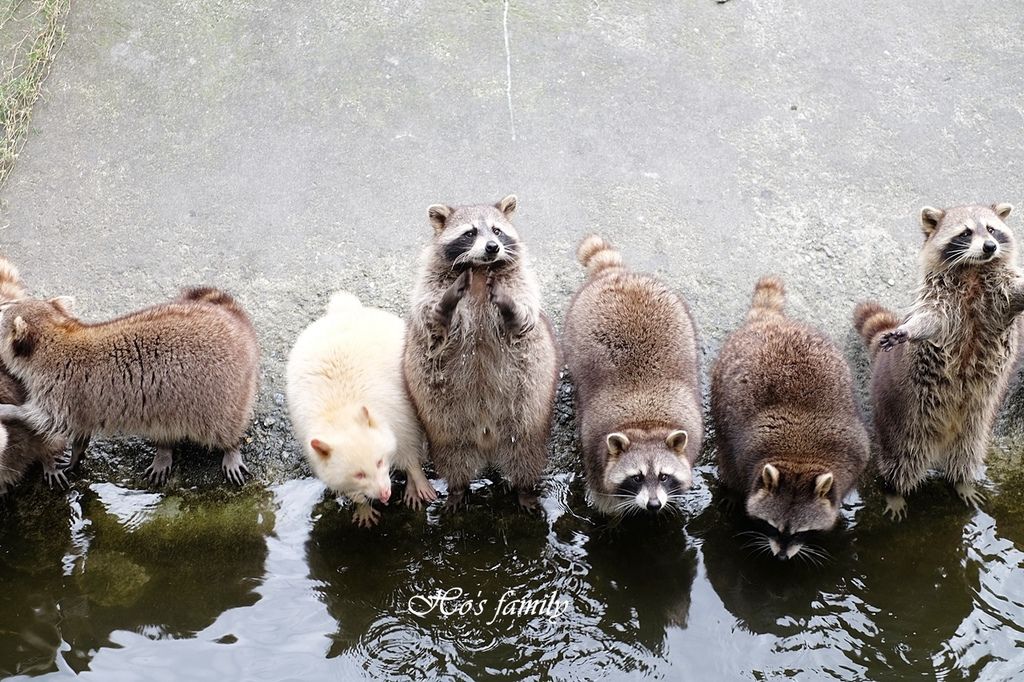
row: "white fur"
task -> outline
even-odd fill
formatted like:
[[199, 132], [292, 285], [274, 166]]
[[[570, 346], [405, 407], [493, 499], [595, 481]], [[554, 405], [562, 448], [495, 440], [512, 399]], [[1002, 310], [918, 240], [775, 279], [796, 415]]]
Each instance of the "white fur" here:
[[[382, 310], [362, 306], [355, 296], [341, 291], [332, 297], [326, 315], [306, 328], [298, 338], [290, 354], [287, 369], [287, 399], [293, 427], [314, 472], [330, 488], [361, 503], [390, 497], [390, 468], [406, 471], [409, 479], [406, 500], [412, 504], [437, 497], [421, 469], [426, 447], [423, 432], [404, 386], [401, 367], [406, 324], [398, 317]], [[330, 445], [331, 454], [325, 458], [310, 445], [314, 438]], [[368, 425], [363, 408], [369, 412], [372, 423]], [[361, 471], [366, 478], [356, 478]]]

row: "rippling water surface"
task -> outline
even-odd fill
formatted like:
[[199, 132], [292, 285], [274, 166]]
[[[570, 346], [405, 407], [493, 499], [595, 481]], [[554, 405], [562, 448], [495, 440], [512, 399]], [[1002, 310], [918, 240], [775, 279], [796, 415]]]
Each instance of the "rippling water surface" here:
[[0, 513], [0, 677], [90, 675], [100, 680], [245, 679], [549, 679], [774, 679], [1021, 679], [1024, 675], [1024, 526], [1018, 474], [996, 479], [985, 511], [966, 511], [939, 482], [912, 499], [911, 517], [899, 526], [882, 519], [878, 499], [848, 503], [845, 529], [822, 542], [829, 559], [818, 565], [807, 562], [776, 563], [744, 548], [744, 524], [714, 492], [713, 470], [705, 468], [683, 514], [609, 524], [588, 512], [579, 482], [566, 475], [548, 480], [543, 516], [517, 512], [513, 498], [492, 485], [478, 488], [470, 508], [454, 516], [393, 508], [376, 531], [359, 530], [315, 480], [293, 481], [262, 492], [162, 494], [97, 483], [63, 495], [42, 493], [3, 502]]

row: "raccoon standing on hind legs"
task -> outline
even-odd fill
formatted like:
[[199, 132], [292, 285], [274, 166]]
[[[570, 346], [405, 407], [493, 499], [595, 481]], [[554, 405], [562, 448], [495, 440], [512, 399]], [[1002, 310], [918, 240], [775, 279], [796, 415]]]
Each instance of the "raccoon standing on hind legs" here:
[[1020, 333], [1017, 317], [1024, 308], [1024, 275], [1016, 263], [1016, 240], [1003, 221], [1010, 215], [1011, 204], [960, 206], [942, 210], [925, 206], [920, 215], [925, 240], [920, 255], [920, 280], [915, 303], [904, 321], [875, 302], [861, 303], [855, 311], [854, 325], [871, 350], [871, 395], [879, 447], [877, 465], [887, 497], [887, 511], [897, 521], [905, 515], [905, 496], [923, 481], [929, 468], [941, 468], [965, 504], [976, 507], [983, 499], [974, 482], [983, 463], [993, 423], [1006, 392], [1019, 349]]
[[550, 322], [541, 310], [539, 286], [526, 261], [526, 250], [510, 220], [516, 208], [516, 196], [507, 196], [495, 205], [459, 206], [432, 205], [428, 210], [434, 233], [433, 242], [424, 249], [419, 279], [413, 292], [404, 362], [405, 381], [427, 436], [431, 459], [448, 484], [448, 507], [459, 506], [472, 479], [487, 465], [495, 466], [518, 492], [521, 505], [530, 508], [536, 505], [535, 489], [547, 461], [547, 444], [560, 362]]

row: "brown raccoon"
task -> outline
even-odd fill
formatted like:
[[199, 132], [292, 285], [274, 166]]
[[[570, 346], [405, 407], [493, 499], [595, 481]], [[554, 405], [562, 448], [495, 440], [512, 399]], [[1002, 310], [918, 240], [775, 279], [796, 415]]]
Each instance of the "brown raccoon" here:
[[[0, 449], [0, 497], [21, 480], [29, 467], [37, 461], [42, 464], [45, 477], [50, 485], [58, 484], [63, 486], [68, 483], [60, 467], [66, 443], [63, 438], [48, 435], [31, 429], [23, 421], [10, 419], [0, 425], [0, 431], [4, 431], [5, 446]], [[18, 270], [8, 261], [0, 256], [0, 305], [24, 299], [27, 295], [21, 283]], [[0, 364], [0, 404], [22, 405], [26, 397], [24, 386], [7, 371], [6, 367]]]
[[259, 361], [256, 335], [247, 315], [228, 294], [209, 288], [186, 289], [178, 299], [106, 322], [91, 324], [75, 319], [65, 300], [24, 300], [7, 306], [0, 321], [0, 358], [27, 389], [29, 398], [23, 407], [3, 406], [0, 417], [23, 416], [33, 427], [50, 433], [67, 434], [73, 439], [71, 468], [75, 466], [93, 434], [124, 433], [152, 438], [158, 450], [148, 472], [153, 482], [164, 483], [172, 464], [172, 444], [186, 439], [224, 452], [223, 469], [231, 481], [243, 484], [245, 468], [238, 447], [251, 416], [258, 381]]
[[699, 367], [695, 326], [685, 301], [662, 282], [649, 275], [635, 273], [622, 266], [619, 252], [597, 235], [586, 237], [578, 248], [578, 258], [587, 270], [587, 279], [571, 301], [564, 334], [564, 350], [572, 379], [576, 387], [576, 407], [581, 433], [584, 467], [590, 500], [598, 510], [612, 515], [645, 510], [657, 512], [678, 501], [692, 483], [692, 466], [700, 451], [703, 435]]
[[428, 210], [435, 238], [424, 250], [419, 280], [414, 290], [404, 361], [404, 377], [428, 438], [431, 457], [439, 474], [448, 480], [448, 506], [460, 504], [471, 481], [484, 466], [494, 465], [518, 491], [523, 506], [535, 505], [534, 489], [547, 462], [547, 443], [560, 361], [549, 319], [541, 312], [539, 286], [527, 262], [526, 250], [510, 220], [516, 206], [516, 198], [510, 195], [496, 204], [455, 207], [433, 205]]
[[1015, 238], [1004, 222], [1013, 208], [1008, 204], [952, 207], [944, 210], [926, 207], [920, 212], [925, 241], [920, 256], [920, 280], [914, 305], [904, 321], [874, 302], [859, 304], [853, 322], [872, 352], [871, 394], [879, 449], [876, 463], [888, 498], [887, 512], [898, 520], [906, 513], [905, 495], [918, 486], [931, 467], [941, 468], [967, 505], [978, 505], [983, 498], [973, 483], [983, 462], [994, 419], [1004, 396], [1021, 343], [1017, 316], [1024, 307], [1024, 278], [1016, 262]]
[[712, 369], [711, 409], [715, 427], [719, 474], [724, 485], [744, 497], [746, 514], [765, 525], [764, 546], [780, 559], [790, 559], [803, 549], [813, 555], [814, 550], [805, 545], [809, 533], [831, 530], [837, 521], [844, 497], [853, 489], [870, 456], [869, 439], [856, 404], [849, 367], [834, 343], [819, 331], [783, 315], [784, 289], [781, 280], [767, 276], [757, 283], [745, 324], [728, 337]]

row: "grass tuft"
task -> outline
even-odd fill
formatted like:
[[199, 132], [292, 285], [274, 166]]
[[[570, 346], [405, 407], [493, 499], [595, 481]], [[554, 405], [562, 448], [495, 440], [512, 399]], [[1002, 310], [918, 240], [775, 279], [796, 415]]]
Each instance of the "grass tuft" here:
[[0, 187], [4, 184], [24, 144], [30, 121], [32, 109], [40, 94], [42, 84], [48, 74], [55, 55], [64, 42], [66, 22], [71, 0], [0, 0], [0, 44], [2, 48], [0, 67]]

